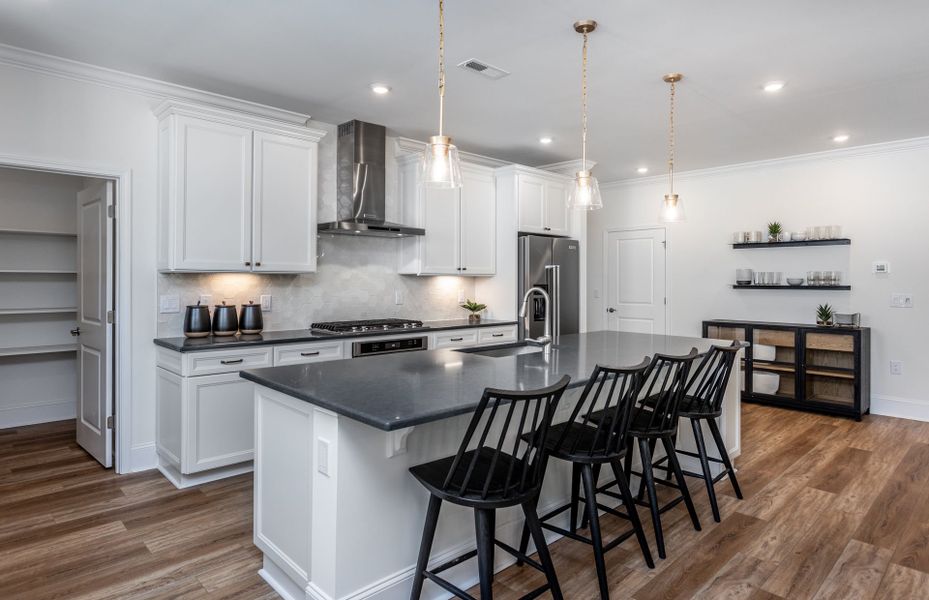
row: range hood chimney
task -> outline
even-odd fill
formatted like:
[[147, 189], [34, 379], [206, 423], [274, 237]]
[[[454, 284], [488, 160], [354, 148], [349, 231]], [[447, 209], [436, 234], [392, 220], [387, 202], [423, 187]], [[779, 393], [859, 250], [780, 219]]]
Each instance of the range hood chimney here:
[[386, 130], [384, 126], [354, 120], [339, 125], [337, 144], [337, 210], [336, 221], [319, 224], [318, 231], [324, 233], [398, 238], [425, 234], [425, 230], [385, 221], [385, 174]]

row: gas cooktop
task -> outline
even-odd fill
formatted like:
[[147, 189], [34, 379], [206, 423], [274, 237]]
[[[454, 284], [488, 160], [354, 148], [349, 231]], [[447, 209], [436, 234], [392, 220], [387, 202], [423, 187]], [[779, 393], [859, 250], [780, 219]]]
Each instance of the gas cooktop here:
[[337, 335], [343, 334], [368, 332], [369, 333], [388, 332], [407, 331], [425, 328], [422, 321], [416, 320], [390, 318], [390, 319], [355, 320], [311, 323], [310, 329], [315, 332]]

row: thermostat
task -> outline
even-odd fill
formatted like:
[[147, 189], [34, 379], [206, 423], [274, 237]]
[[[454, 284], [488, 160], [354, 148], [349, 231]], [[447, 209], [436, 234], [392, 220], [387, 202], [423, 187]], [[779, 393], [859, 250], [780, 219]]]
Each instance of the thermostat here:
[[872, 273], [877, 274], [890, 274], [890, 263], [887, 261], [874, 261], [872, 264]]

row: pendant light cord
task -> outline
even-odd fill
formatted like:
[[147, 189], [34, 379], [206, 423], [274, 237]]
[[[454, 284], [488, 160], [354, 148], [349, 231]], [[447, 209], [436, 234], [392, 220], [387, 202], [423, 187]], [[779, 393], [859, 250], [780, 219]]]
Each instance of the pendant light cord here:
[[439, 109], [439, 128], [438, 135], [443, 136], [444, 112], [445, 82], [444, 36], [444, 0], [439, 0], [439, 77], [438, 84], [440, 100]]
[[582, 170], [587, 172], [587, 167], [586, 152], [588, 127], [587, 122], [588, 119], [587, 114], [587, 65], [588, 43], [588, 33], [583, 33], [582, 62]]
[[669, 150], [668, 159], [669, 173], [670, 195], [674, 195], [673, 180], [674, 164], [675, 142], [675, 123], [674, 119], [675, 111], [675, 100], [676, 82], [672, 80], [670, 83], [670, 107], [669, 130]]

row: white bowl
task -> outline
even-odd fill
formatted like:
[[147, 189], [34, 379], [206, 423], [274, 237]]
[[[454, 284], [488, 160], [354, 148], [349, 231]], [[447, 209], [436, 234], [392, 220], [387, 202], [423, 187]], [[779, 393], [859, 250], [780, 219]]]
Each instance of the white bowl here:
[[806, 241], [807, 237], [806, 233], [793, 233], [791, 236], [791, 240], [794, 241]]
[[790, 286], [797, 287], [802, 286], [804, 282], [804, 278], [787, 278], [786, 280], [788, 285]]

